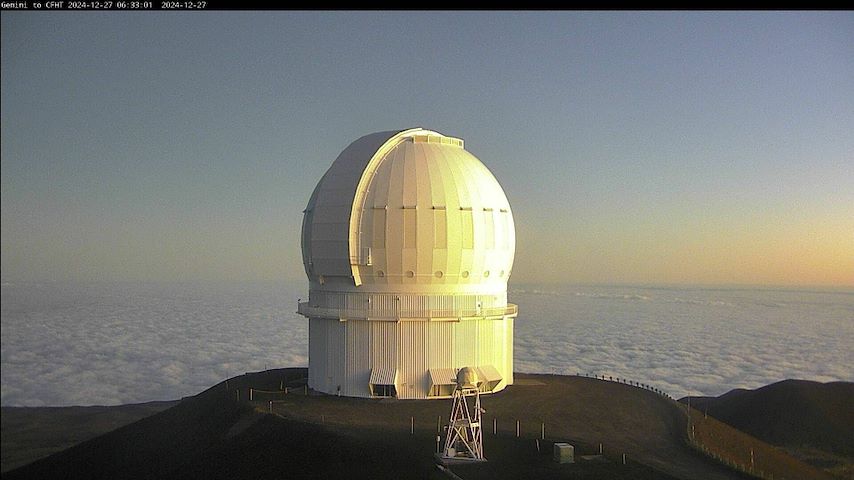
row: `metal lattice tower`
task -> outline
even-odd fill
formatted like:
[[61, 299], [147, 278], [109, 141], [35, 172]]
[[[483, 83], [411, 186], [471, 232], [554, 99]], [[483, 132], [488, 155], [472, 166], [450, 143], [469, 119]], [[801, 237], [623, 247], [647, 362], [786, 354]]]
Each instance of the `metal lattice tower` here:
[[[481, 407], [477, 376], [473, 368], [465, 367], [458, 372], [457, 379], [457, 384], [453, 397], [453, 402], [445, 445], [441, 457], [446, 460], [481, 461], [486, 461], [483, 454], [481, 416], [484, 411]], [[467, 400], [473, 396], [474, 402], [471, 409]]]

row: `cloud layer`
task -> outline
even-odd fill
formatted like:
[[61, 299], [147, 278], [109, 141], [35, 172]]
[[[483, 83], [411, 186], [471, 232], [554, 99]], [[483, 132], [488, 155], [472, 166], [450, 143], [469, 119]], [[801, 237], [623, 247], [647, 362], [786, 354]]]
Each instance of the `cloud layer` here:
[[[2, 404], [6, 406], [117, 404], [174, 398], [195, 394], [230, 376], [266, 368], [307, 365], [307, 322], [295, 313], [300, 288], [268, 284], [211, 285], [125, 284], [2, 284]], [[578, 287], [554, 288], [511, 288], [510, 300], [521, 307], [515, 330], [515, 371], [524, 372], [605, 374], [649, 383], [677, 397], [689, 394], [717, 395], [738, 387], [753, 388], [789, 377], [822, 381], [853, 380], [854, 350], [854, 291], [810, 291], [732, 290]]]
[[651, 384], [678, 398], [685, 395], [718, 395], [735, 388], [754, 388], [788, 378], [799, 378], [821, 381], [854, 380], [854, 352], [850, 347], [854, 342], [854, 292], [835, 290], [806, 291], [802, 290], [690, 289], [661, 288], [568, 287], [560, 290], [522, 289], [511, 291], [511, 300], [520, 305], [520, 317], [516, 324], [515, 367], [517, 371], [606, 374]]
[[4, 285], [2, 313], [2, 405], [65, 405], [114, 404], [178, 398], [197, 393], [228, 377], [264, 368], [307, 365], [307, 328], [305, 320], [295, 314], [297, 297], [288, 292], [266, 286], [247, 287], [125, 284], [116, 286]]

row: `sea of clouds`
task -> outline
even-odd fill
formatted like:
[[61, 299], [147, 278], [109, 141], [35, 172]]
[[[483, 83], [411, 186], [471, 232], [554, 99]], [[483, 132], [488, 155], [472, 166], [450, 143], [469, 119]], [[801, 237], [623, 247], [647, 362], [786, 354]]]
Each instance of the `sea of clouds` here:
[[[14, 283], [2, 283], [2, 406], [110, 405], [180, 398], [197, 393], [229, 377], [266, 368], [307, 365], [307, 321], [295, 313], [298, 298], [305, 295], [305, 287], [276, 284], [188, 284], [120, 283], [116, 284]], [[575, 286], [521, 286], [511, 286], [509, 298], [521, 308], [515, 327], [515, 370], [520, 372], [605, 374], [651, 384], [678, 398], [685, 395], [718, 395], [735, 388], [754, 388], [787, 378], [854, 381], [854, 289], [737, 289]]]

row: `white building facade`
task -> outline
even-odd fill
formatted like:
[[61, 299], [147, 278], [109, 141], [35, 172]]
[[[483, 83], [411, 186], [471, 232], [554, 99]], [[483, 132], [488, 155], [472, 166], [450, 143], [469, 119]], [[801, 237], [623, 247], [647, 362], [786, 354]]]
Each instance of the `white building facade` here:
[[513, 383], [513, 324], [518, 307], [507, 303], [506, 289], [515, 251], [515, 230], [509, 203], [498, 181], [477, 158], [465, 150], [462, 140], [419, 128], [370, 134], [353, 142], [341, 153], [316, 186], [304, 214], [302, 233], [303, 262], [309, 281], [309, 300], [299, 304], [298, 311], [309, 319], [309, 387], [325, 393], [359, 397], [395, 397], [403, 399], [448, 398], [453, 392], [457, 370], [465, 366], [477, 369], [483, 392], [496, 392]]

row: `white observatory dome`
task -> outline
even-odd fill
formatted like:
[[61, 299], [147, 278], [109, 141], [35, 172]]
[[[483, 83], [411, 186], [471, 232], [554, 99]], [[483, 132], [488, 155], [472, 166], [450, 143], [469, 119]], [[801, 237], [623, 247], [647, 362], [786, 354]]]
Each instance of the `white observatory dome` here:
[[474, 156], [464, 149], [462, 140], [418, 128], [399, 132], [381, 132], [365, 136], [350, 144], [338, 157], [317, 185], [306, 208], [302, 232], [302, 249], [305, 268], [311, 284], [340, 283], [380, 290], [392, 285], [407, 291], [419, 290], [444, 291], [443, 286], [455, 285], [454, 291], [486, 292], [505, 288], [515, 253], [515, 231], [509, 203], [501, 187], [488, 169]]
[[299, 313], [309, 318], [309, 385], [319, 391], [354, 396], [417, 398], [448, 397], [456, 383], [456, 370], [468, 365], [475, 369], [484, 391], [497, 391], [512, 383], [512, 328], [517, 306], [506, 303], [506, 290], [515, 252], [515, 230], [509, 202], [495, 177], [476, 157], [464, 149], [462, 140], [428, 130], [414, 129], [367, 134], [350, 144], [336, 159], [314, 189], [304, 213], [302, 229], [302, 258], [309, 281], [309, 301], [299, 304]]

